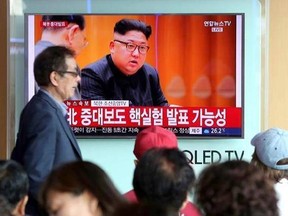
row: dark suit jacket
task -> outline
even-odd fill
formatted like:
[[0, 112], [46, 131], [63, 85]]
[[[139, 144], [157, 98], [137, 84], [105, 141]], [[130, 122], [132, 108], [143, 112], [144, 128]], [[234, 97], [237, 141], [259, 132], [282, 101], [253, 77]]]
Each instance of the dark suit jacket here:
[[29, 201], [26, 209], [28, 214], [33, 215], [38, 215], [33, 211], [36, 211], [32, 202], [37, 200], [39, 189], [46, 177], [51, 171], [52, 169], [70, 161], [81, 160], [81, 153], [76, 139], [70, 127], [61, 110], [57, 105], [55, 101], [42, 91], [38, 91], [24, 108], [21, 114], [19, 128], [17, 138], [16, 145], [12, 152], [11, 159], [15, 160], [22, 164], [27, 172], [29, 177]]
[[81, 93], [82, 99], [105, 100], [130, 100], [130, 105], [139, 106], [167, 106], [168, 103], [163, 93], [160, 85], [158, 73], [155, 68], [145, 63], [135, 74], [128, 76], [123, 74], [114, 64], [111, 58], [111, 55], [107, 55], [101, 59], [83, 68], [81, 74]]

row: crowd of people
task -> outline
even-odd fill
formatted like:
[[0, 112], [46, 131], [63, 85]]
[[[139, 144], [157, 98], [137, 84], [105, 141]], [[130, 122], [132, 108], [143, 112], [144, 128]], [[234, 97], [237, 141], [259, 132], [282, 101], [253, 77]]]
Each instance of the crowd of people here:
[[[84, 33], [85, 23], [81, 16], [69, 16], [68, 26], [63, 29], [44, 29], [42, 40], [37, 45], [47, 46], [36, 55], [34, 63], [34, 74], [39, 90], [22, 110], [16, 144], [11, 155], [11, 160], [0, 161], [0, 215], [29, 216], [40, 216], [44, 215], [59, 216], [121, 216], [125, 215], [146, 216], [245, 216], [285, 216], [288, 212], [286, 205], [288, 197], [288, 132], [278, 128], [273, 128], [255, 135], [251, 142], [255, 149], [251, 162], [238, 160], [220, 162], [209, 165], [196, 177], [193, 167], [188, 161], [184, 153], [178, 147], [178, 140], [174, 133], [164, 128], [152, 126], [140, 131], [136, 138], [133, 152], [136, 158], [133, 179], [133, 189], [124, 194], [120, 193], [106, 172], [96, 164], [83, 160], [77, 141], [67, 121], [67, 110], [64, 101], [74, 96], [81, 82], [82, 99], [122, 99], [129, 100], [131, 105], [150, 105], [165, 106], [169, 105], [162, 92], [157, 71], [144, 61], [149, 48], [148, 42], [152, 29], [142, 21], [122, 19], [115, 24], [114, 37], [110, 44], [110, 54], [80, 71], [75, 57], [87, 43]], [[53, 34], [66, 35], [66, 40], [60, 42], [51, 39]], [[43, 19], [54, 20], [53, 16], [44, 16]], [[76, 39], [81, 42], [81, 46], [75, 45]]]
[[[69, 216], [79, 215], [88, 216], [152, 216], [156, 215], [171, 216], [258, 216], [262, 215], [269, 216], [280, 216], [287, 215], [286, 203], [287, 199], [288, 165], [287, 161], [288, 155], [288, 132], [279, 128], [273, 128], [255, 135], [250, 143], [256, 148], [251, 161], [233, 160], [210, 164], [201, 171], [198, 177], [195, 176], [194, 170], [183, 152], [178, 147], [177, 137], [169, 130], [156, 126], [151, 126], [141, 131], [136, 137], [134, 146], [135, 168], [132, 181], [133, 189], [124, 194], [120, 193], [106, 172], [96, 164], [88, 161], [82, 160], [67, 161], [52, 169], [38, 186], [37, 195], [31, 197], [29, 192], [34, 184], [25, 165], [13, 160], [0, 161], [0, 213], [5, 216], [12, 215], [19, 216], [29, 215], [34, 216], [38, 215]], [[26, 205], [29, 199], [36, 199], [37, 203], [37, 212], [30, 212], [31, 208]], [[190, 196], [193, 190], [194, 195]]]

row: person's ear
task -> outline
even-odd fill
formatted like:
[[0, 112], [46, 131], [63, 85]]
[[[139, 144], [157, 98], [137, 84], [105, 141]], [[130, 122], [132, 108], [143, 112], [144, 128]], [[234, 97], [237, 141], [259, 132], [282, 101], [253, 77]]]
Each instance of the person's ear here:
[[82, 194], [85, 196], [86, 196], [90, 211], [93, 215], [103, 215], [101, 208], [99, 205], [99, 200], [89, 192], [86, 191]]
[[137, 165], [139, 161], [140, 160], [135, 159], [134, 162], [135, 166], [137, 166]]
[[80, 29], [78, 25], [77, 24], [73, 24], [69, 29], [68, 31], [67, 38], [69, 44], [71, 44], [74, 39], [76, 34], [77, 34]]
[[53, 86], [58, 86], [58, 82], [59, 78], [60, 75], [55, 71], [54, 71], [50, 73], [50, 77], [48, 78], [50, 78], [50, 82], [51, 82]]
[[28, 201], [28, 195], [25, 195], [17, 204], [14, 210], [13, 209], [12, 215], [19, 216], [25, 216], [25, 211], [26, 205]]
[[112, 40], [111, 39], [109, 46], [110, 52], [112, 55], [115, 51], [115, 42]]

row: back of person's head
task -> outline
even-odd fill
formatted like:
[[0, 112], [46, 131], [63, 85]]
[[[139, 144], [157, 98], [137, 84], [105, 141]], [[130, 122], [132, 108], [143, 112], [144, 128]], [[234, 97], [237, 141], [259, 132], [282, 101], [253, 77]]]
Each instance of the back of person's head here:
[[140, 203], [126, 203], [128, 204], [121, 205], [117, 207], [111, 216], [158, 216], [179, 216], [179, 212], [169, 208], [170, 207], [165, 207], [157, 205], [152, 204]]
[[36, 81], [39, 86], [47, 86], [51, 83], [50, 78], [50, 74], [54, 71], [66, 71], [68, 67], [66, 63], [66, 59], [68, 58], [72, 58], [76, 57], [74, 51], [70, 50], [70, 49], [63, 46], [51, 46], [42, 51], [35, 59], [34, 64], [34, 76]]
[[29, 184], [28, 177], [22, 166], [15, 161], [11, 160], [1, 160], [0, 163], [0, 216], [9, 215], [24, 215], [25, 207], [28, 197], [27, 198]]
[[283, 178], [288, 178], [288, 131], [278, 128], [271, 128], [267, 130], [257, 134], [252, 138], [251, 143], [255, 148], [252, 158], [251, 163], [255, 165], [261, 169], [271, 179], [277, 182]]
[[137, 197], [140, 202], [151, 203], [158, 205], [168, 206], [176, 210], [180, 210], [187, 198], [189, 192], [192, 188], [195, 180], [195, 175], [193, 169], [188, 163], [184, 153], [177, 149], [158, 148], [154, 148], [147, 151], [140, 160], [135, 169], [133, 180], [133, 186]]
[[263, 215], [268, 216], [277, 216], [278, 214], [277, 200], [272, 181], [265, 177], [264, 173], [262, 172], [256, 167], [244, 161], [234, 160], [236, 161], [228, 161], [221, 163], [212, 164], [203, 169], [198, 178], [195, 188], [195, 197], [196, 202], [205, 215], [214, 216], [259, 216]]
[[[71, 24], [69, 23], [77, 24], [81, 30], [84, 30], [85, 26], [85, 20], [83, 16], [81, 15], [76, 15], [70, 14], [72, 15], [43, 15], [42, 17], [42, 21], [45, 22], [49, 21], [52, 22], [66, 22], [66, 24]], [[54, 28], [50, 26], [43, 26], [44, 29], [54, 29], [56, 28]], [[59, 29], [58, 25], [56, 29]]]
[[114, 27], [114, 33], [118, 33], [119, 34], [124, 35], [129, 31], [138, 31], [142, 32], [145, 36], [147, 40], [148, 40], [152, 32], [152, 29], [150, 25], [147, 25], [142, 21], [134, 19], [122, 19], [116, 23]]
[[47, 178], [41, 189], [40, 196], [40, 202], [45, 209], [49, 208], [48, 204], [49, 202], [48, 198], [50, 192], [54, 192], [69, 193], [73, 195], [78, 196], [86, 192], [90, 193], [95, 198], [98, 200], [98, 205], [104, 215], [112, 212], [116, 206], [126, 202], [109, 177], [100, 167], [93, 163], [86, 161], [78, 161], [65, 164], [55, 169], [51, 173]]
[[139, 160], [147, 150], [154, 148], [178, 148], [178, 143], [176, 135], [171, 131], [166, 129], [159, 126], [151, 126], [149, 127], [144, 129], [137, 134], [134, 147], [134, 151], [133, 152], [136, 158]]

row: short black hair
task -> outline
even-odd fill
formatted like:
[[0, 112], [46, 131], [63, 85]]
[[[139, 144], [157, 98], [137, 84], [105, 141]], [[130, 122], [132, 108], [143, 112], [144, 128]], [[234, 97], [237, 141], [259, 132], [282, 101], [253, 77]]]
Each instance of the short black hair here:
[[114, 32], [124, 35], [129, 31], [135, 30], [138, 31], [142, 32], [145, 36], [147, 40], [148, 40], [152, 32], [152, 30], [151, 26], [146, 24], [142, 21], [134, 19], [122, 19], [116, 23], [114, 27]]
[[[10, 212], [15, 208], [18, 203], [24, 196], [28, 194], [29, 181], [28, 178], [27, 174], [22, 166], [18, 162], [11, 160], [0, 160], [0, 188], [1, 202], [2, 204], [5, 200], [6, 209], [9, 209]], [[1, 209], [3, 207], [1, 206], [0, 206]]]
[[[43, 21], [65, 21], [69, 23], [74, 23], [78, 25], [81, 30], [84, 30], [85, 26], [85, 20], [83, 16], [81, 15], [74, 15], [70, 14], [72, 15], [43, 15], [42, 20]], [[52, 28], [50, 27], [45, 27], [48, 28]]]
[[50, 83], [50, 74], [54, 71], [64, 71], [67, 69], [66, 58], [72, 57], [71, 58], [75, 57], [75, 52], [70, 49], [63, 46], [52, 46], [45, 49], [35, 58], [34, 65], [34, 76], [36, 81], [39, 86], [48, 86]]
[[144, 153], [143, 157], [139, 161], [134, 171], [133, 186], [138, 199], [142, 202], [147, 203], [151, 203], [158, 205], [169, 206], [175, 210], [179, 210], [186, 199], [195, 182], [195, 173], [191, 166], [190, 166], [184, 153], [176, 148], [169, 149], [165, 148], [153, 148]]

